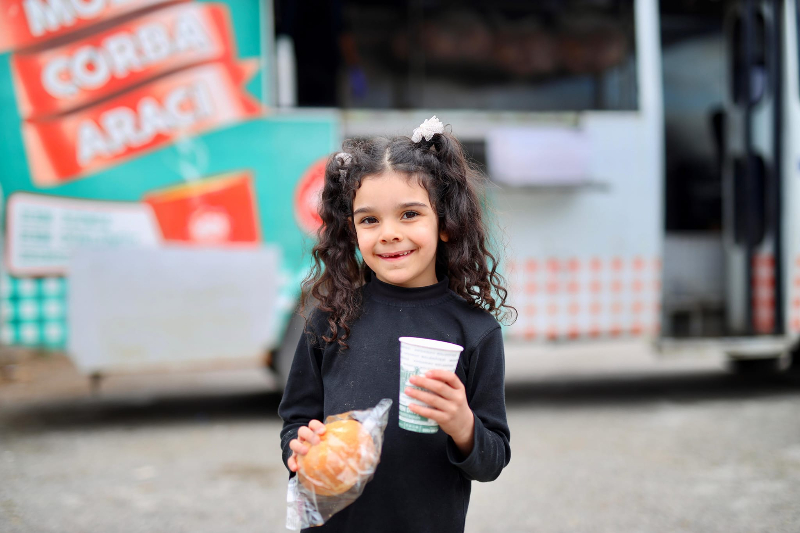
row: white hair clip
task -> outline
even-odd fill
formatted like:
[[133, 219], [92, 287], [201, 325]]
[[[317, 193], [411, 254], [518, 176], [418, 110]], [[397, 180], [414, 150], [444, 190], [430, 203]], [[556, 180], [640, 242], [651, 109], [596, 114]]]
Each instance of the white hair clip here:
[[[346, 167], [349, 166], [352, 160], [352, 155], [346, 152], [338, 152], [334, 157], [335, 161], [342, 167]], [[347, 168], [340, 168], [339, 171], [340, 180], [343, 181], [347, 178]]]
[[414, 130], [411, 138], [412, 142], [416, 143], [421, 141], [424, 136], [426, 141], [430, 141], [435, 134], [441, 134], [444, 130], [444, 126], [440, 120], [434, 115], [429, 119], [425, 120], [419, 127]]
[[335, 159], [337, 159], [337, 162], [342, 166], [348, 166], [352, 160], [352, 155], [346, 152], [340, 152], [335, 155]]

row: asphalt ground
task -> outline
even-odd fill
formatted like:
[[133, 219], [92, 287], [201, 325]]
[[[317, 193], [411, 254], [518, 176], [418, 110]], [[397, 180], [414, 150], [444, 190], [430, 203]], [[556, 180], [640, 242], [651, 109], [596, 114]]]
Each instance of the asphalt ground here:
[[[636, 345], [601, 349], [585, 346], [572, 351], [545, 350], [535, 353], [524, 346], [509, 349], [507, 404], [512, 436], [512, 462], [495, 483], [474, 484], [466, 532], [654, 532], [743, 533], [800, 531], [800, 381], [783, 377], [743, 378], [729, 374], [720, 360], [706, 357], [659, 360]], [[63, 360], [39, 361], [20, 379], [0, 387], [0, 532], [194, 532], [281, 532], [285, 516], [286, 472], [280, 460], [278, 437], [281, 423], [275, 412], [280, 398], [271, 379], [258, 369], [110, 378], [96, 396]]]

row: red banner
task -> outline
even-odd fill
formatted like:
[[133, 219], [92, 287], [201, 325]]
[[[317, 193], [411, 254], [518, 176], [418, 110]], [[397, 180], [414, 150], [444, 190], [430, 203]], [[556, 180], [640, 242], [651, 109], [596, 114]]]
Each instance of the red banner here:
[[202, 62], [236, 57], [228, 7], [219, 5], [183, 4], [164, 9], [124, 23], [107, 30], [60, 47], [38, 52], [14, 54], [11, 62], [20, 113], [25, 118], [61, 113], [114, 94], [164, 73]]
[[23, 48], [44, 42], [96, 24], [102, 21], [110, 19], [154, 5], [167, 3], [175, 0], [1, 0], [0, 5], [0, 53], [10, 50]]
[[237, 62], [216, 62], [187, 69], [159, 79], [152, 83], [68, 115], [47, 120], [28, 120], [23, 123], [23, 135], [32, 178], [37, 186], [56, 185], [119, 163], [171, 142], [180, 135], [195, 135], [229, 124], [258, 116], [262, 105], [244, 91], [243, 86], [258, 70], [257, 61]]

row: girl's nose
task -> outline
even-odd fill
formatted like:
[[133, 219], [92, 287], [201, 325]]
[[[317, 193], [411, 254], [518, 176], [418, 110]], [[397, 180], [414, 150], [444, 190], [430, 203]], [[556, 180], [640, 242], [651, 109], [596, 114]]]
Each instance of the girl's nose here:
[[384, 224], [382, 228], [381, 241], [385, 243], [399, 241], [403, 238], [396, 226], [392, 224]]

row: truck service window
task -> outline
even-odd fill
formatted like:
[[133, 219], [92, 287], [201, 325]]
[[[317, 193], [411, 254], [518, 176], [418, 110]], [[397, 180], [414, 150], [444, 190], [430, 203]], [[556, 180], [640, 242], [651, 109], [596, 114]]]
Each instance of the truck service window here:
[[405, 109], [420, 108], [525, 111], [633, 110], [637, 107], [633, 0], [573, 0], [538, 2], [501, 1], [443, 2], [356, 0], [327, 1], [315, 0], [282, 0], [275, 3], [277, 37], [288, 37], [293, 41], [297, 87], [297, 105], [373, 109]]

